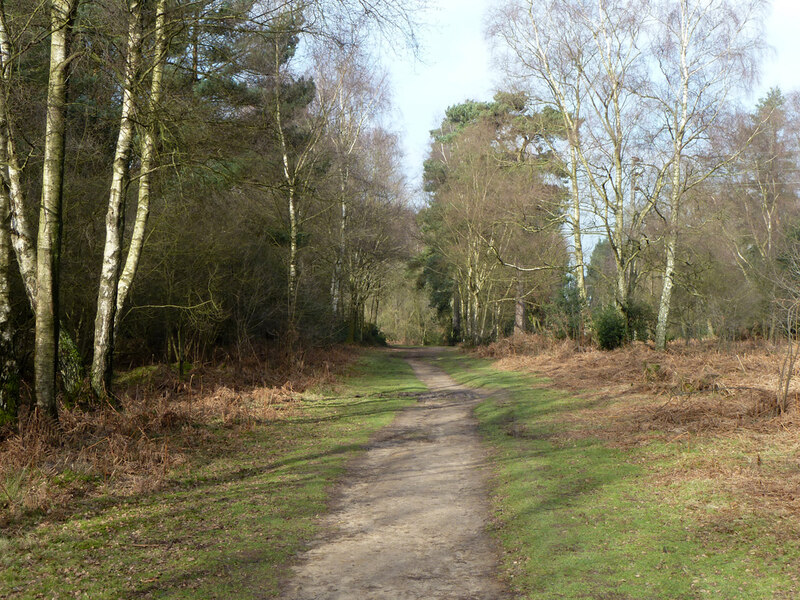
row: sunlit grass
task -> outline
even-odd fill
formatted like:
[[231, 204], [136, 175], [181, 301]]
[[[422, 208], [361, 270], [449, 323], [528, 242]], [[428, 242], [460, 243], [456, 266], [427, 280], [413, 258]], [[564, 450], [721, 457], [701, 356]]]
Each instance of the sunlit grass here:
[[390, 422], [396, 411], [414, 400], [401, 394], [424, 390], [404, 361], [378, 352], [364, 358], [347, 385], [308, 395], [299, 416], [258, 426], [242, 433], [244, 438], [233, 453], [190, 464], [172, 474], [164, 490], [132, 497], [103, 497], [83, 501], [77, 511], [65, 520], [51, 521], [45, 516], [0, 535], [0, 598], [72, 598], [113, 599], [137, 597], [172, 598], [262, 598], [276, 595], [289, 561], [306, 546], [318, 530], [317, 517], [326, 511], [332, 484], [343, 475], [347, 460], [359, 452], [372, 433]]
[[730, 509], [732, 500], [702, 481], [688, 480], [656, 485], [651, 475], [656, 469], [674, 466], [684, 452], [697, 452], [698, 448], [683, 450], [680, 446], [655, 443], [631, 449], [612, 448], [606, 443], [581, 435], [570, 438], [567, 412], [588, 406], [588, 402], [536, 384], [542, 383], [529, 375], [494, 370], [489, 362], [451, 353], [437, 362], [461, 382], [498, 391], [477, 409], [481, 431], [494, 453], [493, 499], [498, 535], [505, 550], [505, 573], [521, 596], [530, 599], [561, 599], [798, 598], [798, 568], [800, 564], [800, 541], [781, 530], [780, 522]]

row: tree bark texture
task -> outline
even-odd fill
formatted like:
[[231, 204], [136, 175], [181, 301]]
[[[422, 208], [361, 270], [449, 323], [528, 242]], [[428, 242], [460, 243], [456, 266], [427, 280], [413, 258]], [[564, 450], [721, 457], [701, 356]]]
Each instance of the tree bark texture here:
[[58, 287], [60, 260], [66, 104], [67, 96], [67, 74], [69, 65], [68, 48], [69, 35], [77, 0], [52, 0], [49, 71], [44, 159], [37, 251], [34, 370], [35, 393], [38, 408], [45, 414], [57, 419], [56, 387], [59, 329], [58, 309], [59, 291]]
[[522, 280], [518, 277], [516, 284], [515, 312], [514, 335], [521, 335], [525, 333], [525, 313], [524, 288]]
[[18, 372], [13, 343], [13, 325], [11, 319], [10, 279], [12, 263], [12, 253], [10, 227], [10, 201], [7, 186], [0, 180], [0, 425], [6, 422], [15, 420], [17, 410], [19, 385], [18, 378]]
[[95, 325], [93, 357], [91, 373], [91, 381], [94, 392], [103, 397], [110, 393], [113, 368], [113, 353], [115, 314], [117, 308], [118, 284], [122, 264], [122, 240], [124, 229], [125, 199], [129, 172], [129, 163], [134, 131], [135, 91], [139, 62], [141, 39], [141, 5], [139, 0], [130, 0], [129, 5], [126, 66], [124, 76], [121, 120], [113, 162], [112, 175], [106, 220], [106, 237], [99, 285]]
[[116, 332], [120, 320], [120, 316], [136, 273], [144, 244], [147, 222], [149, 217], [151, 194], [151, 177], [155, 162], [157, 132], [156, 125], [156, 112], [161, 102], [163, 91], [163, 77], [167, 47], [166, 16], [167, 4], [166, 0], [159, 0], [156, 9], [154, 60], [148, 105], [147, 119], [143, 136], [141, 154], [141, 166], [138, 181], [137, 213], [126, 260], [118, 285], [114, 330]]

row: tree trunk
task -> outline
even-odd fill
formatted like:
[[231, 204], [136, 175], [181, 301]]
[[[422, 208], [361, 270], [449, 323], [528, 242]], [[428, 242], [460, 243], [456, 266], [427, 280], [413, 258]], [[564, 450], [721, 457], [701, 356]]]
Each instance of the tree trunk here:
[[3, 82], [3, 89], [0, 93], [0, 169], [2, 169], [2, 177], [7, 187], [3, 191], [8, 194], [8, 206], [10, 213], [10, 228], [11, 242], [15, 251], [20, 272], [31, 307], [35, 309], [36, 277], [36, 248], [31, 227], [24, 209], [25, 201], [22, 183], [22, 172], [16, 152], [12, 133], [6, 95], [11, 83], [7, 78], [10, 71], [9, 64], [13, 55], [6, 24], [5, 14], [0, 3], [0, 76]]
[[134, 100], [136, 80], [138, 71], [141, 39], [141, 5], [139, 0], [130, 0], [126, 67], [124, 77], [121, 119], [112, 170], [112, 175], [106, 220], [106, 237], [99, 286], [95, 324], [94, 349], [91, 373], [92, 388], [99, 396], [104, 397], [110, 394], [112, 380], [115, 313], [117, 308], [118, 287], [122, 258], [122, 240], [124, 229], [125, 201], [129, 171], [129, 163], [134, 131]]
[[19, 386], [18, 377], [18, 371], [13, 344], [13, 333], [11, 315], [10, 283], [12, 255], [10, 226], [10, 200], [7, 187], [0, 180], [0, 425], [16, 419]]
[[58, 313], [63, 181], [65, 129], [68, 60], [68, 36], [77, 0], [51, 0], [51, 14], [50, 53], [42, 193], [37, 248], [34, 377], [37, 404], [42, 413], [57, 419], [56, 387], [59, 329]]
[[155, 161], [156, 139], [156, 112], [161, 101], [163, 87], [162, 83], [166, 54], [167, 37], [166, 32], [166, 14], [167, 4], [166, 0], [159, 0], [156, 9], [154, 60], [147, 119], [142, 143], [141, 162], [138, 184], [137, 213], [126, 260], [118, 286], [114, 329], [116, 333], [119, 324], [121, 312], [126, 300], [133, 280], [137, 270], [145, 238], [146, 227], [149, 216], [151, 192], [151, 175]]
[[288, 322], [289, 334], [293, 337], [295, 330], [295, 320], [297, 292], [297, 264], [298, 242], [298, 227], [296, 209], [294, 188], [290, 186], [288, 192], [288, 207], [290, 230], [287, 291], [288, 297]]
[[580, 194], [578, 178], [577, 150], [572, 143], [570, 148], [571, 162], [572, 211], [572, 230], [573, 238], [576, 281], [582, 311], [588, 306], [585, 279], [585, 267], [582, 243]]
[[515, 314], [514, 331], [514, 336], [525, 334], [525, 316], [524, 287], [521, 278], [518, 278], [516, 284]]
[[669, 320], [671, 297], [674, 282], [675, 262], [675, 256], [677, 244], [677, 236], [676, 232], [672, 231], [668, 234], [666, 241], [666, 257], [661, 298], [660, 300], [656, 332], [656, 349], [661, 350], [666, 350], [667, 331]]
[[456, 290], [451, 301], [452, 311], [452, 336], [453, 342], [457, 343], [461, 341], [462, 333], [462, 304], [459, 295]]
[[340, 209], [339, 236], [337, 254], [332, 277], [331, 289], [332, 305], [332, 309], [334, 316], [340, 312], [341, 299], [342, 279], [346, 248], [347, 203], [345, 197], [347, 180], [349, 179], [349, 169], [346, 168], [340, 172]]

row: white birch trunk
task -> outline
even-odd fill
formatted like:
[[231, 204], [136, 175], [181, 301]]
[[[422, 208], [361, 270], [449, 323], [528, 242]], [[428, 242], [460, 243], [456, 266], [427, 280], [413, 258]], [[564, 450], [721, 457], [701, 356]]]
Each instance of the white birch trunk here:
[[[571, 159], [570, 172], [570, 176], [572, 192], [572, 214], [571, 221], [573, 241], [573, 252], [575, 263], [576, 284], [583, 311], [588, 302], [588, 298], [585, 281], [585, 265], [582, 244], [581, 215], [580, 193], [578, 179], [577, 150], [574, 145], [577, 142], [570, 142], [570, 155]], [[573, 135], [577, 136], [577, 131]]]
[[25, 202], [20, 164], [16, 152], [10, 122], [9, 109], [6, 103], [6, 90], [11, 84], [10, 79], [12, 50], [7, 27], [4, 3], [0, 0], [0, 78], [3, 88], [0, 92], [0, 168], [7, 188], [4, 192], [9, 195], [10, 225], [11, 242], [15, 251], [20, 272], [31, 307], [35, 310], [36, 280], [36, 247], [31, 227], [24, 209]]
[[666, 347], [667, 332], [669, 321], [669, 316], [672, 290], [674, 284], [675, 262], [675, 257], [677, 245], [677, 232], [671, 231], [668, 236], [666, 242], [666, 256], [665, 267], [663, 276], [664, 278], [659, 307], [656, 334], [656, 348], [663, 351]]
[[51, 0], [51, 14], [50, 53], [44, 160], [39, 228], [37, 243], [34, 377], [37, 406], [44, 414], [57, 419], [56, 382], [59, 331], [58, 308], [59, 291], [58, 287], [60, 258], [63, 181], [68, 59], [68, 36], [78, 0]]
[[124, 76], [121, 119], [112, 170], [112, 175], [106, 220], [106, 235], [98, 294], [94, 339], [94, 349], [91, 373], [92, 388], [99, 396], [104, 397], [110, 393], [113, 362], [114, 329], [118, 284], [121, 266], [126, 191], [134, 126], [134, 101], [136, 80], [139, 64], [141, 37], [141, 5], [139, 0], [130, 0], [129, 5], [126, 66]]
[[690, 43], [688, 6], [686, 0], [681, 0], [680, 62], [680, 97], [676, 99], [672, 127], [674, 131], [671, 186], [669, 199], [670, 203], [670, 229], [666, 239], [666, 253], [662, 292], [660, 299], [657, 322], [655, 343], [658, 350], [665, 350], [675, 269], [675, 258], [678, 240], [678, 228], [683, 194], [682, 185], [682, 163], [687, 125], [689, 116], [689, 72], [687, 58]]
[[340, 185], [340, 203], [339, 244], [338, 250], [333, 272], [331, 288], [332, 306], [333, 315], [338, 315], [340, 309], [343, 269], [346, 251], [346, 230], [347, 218], [346, 185], [349, 175], [349, 169], [345, 167], [345, 170], [340, 174], [341, 178]]
[[143, 137], [141, 155], [141, 167], [138, 180], [137, 212], [127, 256], [123, 270], [118, 283], [114, 330], [116, 333], [127, 297], [138, 267], [145, 239], [146, 228], [150, 210], [151, 188], [151, 175], [154, 167], [156, 146], [156, 113], [163, 94], [163, 76], [166, 57], [167, 36], [166, 31], [166, 0], [159, 0], [156, 9], [154, 56], [147, 121]]
[[10, 278], [11, 274], [12, 253], [10, 227], [10, 200], [7, 187], [0, 180], [0, 425], [7, 421], [15, 419], [18, 399], [18, 372], [13, 345], [13, 332], [11, 318]]
[[525, 333], [525, 314], [524, 291], [523, 283], [520, 277], [518, 278], [516, 284], [515, 312], [514, 335], [521, 335]]

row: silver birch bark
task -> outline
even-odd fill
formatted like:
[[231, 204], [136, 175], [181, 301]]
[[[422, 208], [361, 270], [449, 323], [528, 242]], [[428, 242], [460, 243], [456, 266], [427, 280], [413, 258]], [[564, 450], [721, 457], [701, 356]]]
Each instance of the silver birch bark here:
[[0, 181], [0, 424], [15, 419], [18, 396], [18, 373], [13, 344], [13, 334], [11, 318], [11, 307], [10, 284], [12, 253], [10, 227], [10, 200], [8, 189], [3, 181]]
[[281, 61], [283, 54], [285, 40], [276, 34], [273, 45], [275, 82], [273, 99], [273, 115], [282, 159], [282, 174], [284, 179], [289, 223], [289, 252], [287, 262], [287, 332], [290, 354], [296, 339], [296, 330], [298, 282], [299, 238], [302, 221], [299, 204], [300, 194], [306, 181], [308, 167], [313, 162], [315, 149], [323, 134], [331, 106], [329, 100], [319, 93], [316, 99], [317, 103], [313, 110], [309, 107], [306, 116], [306, 124], [309, 129], [308, 140], [299, 148], [292, 148], [287, 135], [281, 88], [284, 68]]
[[125, 263], [117, 288], [117, 294], [114, 329], [116, 334], [124, 305], [137, 270], [143, 247], [150, 209], [151, 189], [151, 179], [155, 160], [157, 128], [155, 115], [163, 94], [163, 76], [166, 57], [167, 34], [166, 29], [166, 16], [167, 4], [166, 0], [159, 0], [156, 9], [154, 54], [147, 119], [143, 136], [141, 154], [141, 166], [138, 179], [137, 213]]
[[[747, 81], [761, 46], [757, 27], [763, 5], [759, 0], [730, 1], [726, 0], [680, 0], [676, 8], [673, 2], [665, 4], [662, 12], [656, 14], [661, 36], [654, 39], [657, 46], [654, 50], [663, 78], [663, 89], [655, 92], [655, 99], [668, 118], [665, 128], [671, 135], [671, 151], [662, 170], [670, 184], [665, 220], [667, 227], [662, 293], [660, 298], [655, 342], [658, 350], [665, 350], [676, 264], [676, 259], [682, 215], [687, 192], [703, 183], [731, 159], [704, 161], [692, 156], [691, 147], [704, 147], [707, 133], [717, 122], [723, 106], [733, 89]], [[734, 151], [735, 157], [744, 148]]]
[[525, 314], [524, 289], [522, 279], [518, 277], [516, 283], [515, 311], [514, 332], [515, 335], [521, 335], [525, 333]]
[[[11, 241], [26, 295], [32, 311], [36, 314], [37, 302], [37, 249], [25, 208], [27, 201], [22, 185], [22, 170], [15, 148], [13, 132], [11, 128], [6, 94], [11, 82], [13, 49], [10, 41], [3, 1], [0, 0], [0, 93], [0, 176], [5, 184], [4, 190], [8, 195], [10, 231]], [[74, 343], [64, 328], [59, 326], [58, 337], [59, 341], [58, 366], [67, 395], [73, 395], [80, 390], [83, 378], [83, 367], [80, 356]]]
[[118, 279], [120, 274], [124, 225], [125, 200], [134, 127], [134, 117], [135, 89], [138, 70], [141, 40], [141, 5], [139, 0], [130, 0], [129, 5], [127, 44], [120, 125], [112, 168], [112, 178], [105, 224], [106, 235], [98, 294], [95, 324], [93, 358], [91, 372], [91, 381], [94, 392], [103, 397], [110, 393], [113, 364], [114, 325], [117, 302]]
[[13, 64], [13, 52], [6, 17], [4, 1], [0, 0], [0, 82], [3, 86], [0, 90], [0, 168], [9, 194], [10, 228], [11, 242], [15, 251], [20, 272], [31, 307], [36, 308], [36, 246], [31, 227], [25, 211], [25, 201], [20, 164], [15, 148], [13, 135], [11, 129], [9, 109], [7, 105], [7, 94], [10, 87]]
[[56, 387], [59, 329], [58, 310], [62, 207], [65, 132], [69, 33], [78, 0], [52, 0], [51, 5], [49, 77], [48, 84], [45, 144], [39, 227], [37, 245], [34, 372], [36, 403], [41, 412], [53, 418], [57, 418]]

